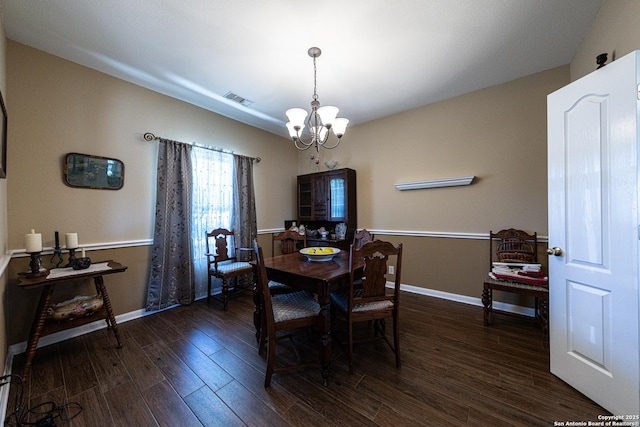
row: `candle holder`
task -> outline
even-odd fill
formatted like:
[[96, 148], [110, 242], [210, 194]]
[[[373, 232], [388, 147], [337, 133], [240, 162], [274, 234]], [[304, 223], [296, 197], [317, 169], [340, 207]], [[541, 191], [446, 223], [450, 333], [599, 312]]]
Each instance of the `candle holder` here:
[[53, 254], [50, 261], [54, 268], [57, 268], [62, 264], [63, 260], [61, 248], [57, 247], [55, 248], [54, 249]]
[[65, 268], [68, 267], [73, 267], [76, 261], [75, 252], [77, 248], [68, 248], [69, 254], [68, 262], [66, 266], [65, 264]]
[[55, 230], [55, 244], [53, 252], [53, 254], [50, 261], [54, 268], [58, 268], [62, 263], [63, 262], [62, 251], [60, 246], [59, 237], [59, 232]]
[[40, 256], [41, 252], [30, 252], [30, 261], [29, 265], [31, 270], [25, 274], [26, 278], [33, 278], [45, 276], [48, 274], [48, 270], [41, 268]]

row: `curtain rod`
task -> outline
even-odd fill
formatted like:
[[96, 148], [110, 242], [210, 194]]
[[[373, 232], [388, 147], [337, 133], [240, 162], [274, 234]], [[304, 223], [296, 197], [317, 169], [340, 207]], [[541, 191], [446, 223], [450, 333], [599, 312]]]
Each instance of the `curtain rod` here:
[[[234, 151], [222, 148], [209, 146], [203, 144], [199, 144], [195, 142], [190, 143], [186, 143], [178, 141], [174, 141], [181, 143], [194, 146], [199, 148], [208, 149], [214, 151], [232, 154], [236, 154]], [[153, 133], [148, 132], [143, 135], [143, 139], [147, 141], [161, 141], [166, 139], [160, 137], [156, 137]], [[262, 159], [259, 157], [255, 157], [245, 156], [259, 163]]]

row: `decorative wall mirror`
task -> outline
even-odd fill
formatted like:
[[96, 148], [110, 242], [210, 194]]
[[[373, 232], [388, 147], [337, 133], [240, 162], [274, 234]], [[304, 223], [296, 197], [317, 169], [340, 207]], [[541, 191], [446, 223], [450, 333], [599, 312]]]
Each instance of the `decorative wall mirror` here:
[[91, 155], [76, 153], [70, 153], [65, 156], [64, 163], [64, 181], [66, 185], [73, 187], [116, 190], [121, 189], [124, 183], [124, 165], [122, 161], [115, 159]]

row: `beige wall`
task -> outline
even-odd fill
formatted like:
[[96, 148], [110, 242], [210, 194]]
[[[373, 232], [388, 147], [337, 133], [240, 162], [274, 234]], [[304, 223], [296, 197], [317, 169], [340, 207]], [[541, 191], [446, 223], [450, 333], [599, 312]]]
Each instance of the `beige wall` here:
[[[405, 247], [402, 282], [413, 286], [471, 297], [479, 298], [488, 267], [488, 242], [485, 238], [491, 230], [513, 227], [547, 236], [546, 95], [569, 82], [568, 65], [348, 129], [341, 146], [332, 151], [321, 151], [322, 161], [332, 159], [340, 162], [340, 167], [349, 167], [357, 170], [358, 227], [373, 230], [377, 237], [403, 243]], [[404, 191], [397, 190], [394, 185], [398, 182], [476, 175], [470, 186]], [[299, 155], [299, 172], [308, 172], [312, 167], [309, 158], [317, 153], [305, 152]], [[544, 254], [540, 261], [546, 265]]]
[[[354, 168], [357, 172], [358, 190], [358, 223], [359, 227], [396, 231], [467, 233], [488, 233], [490, 229], [512, 226], [546, 234], [546, 95], [568, 83], [568, 67], [560, 67], [527, 77], [375, 121], [349, 129], [340, 146], [332, 151], [322, 151], [321, 155], [337, 160], [341, 166]], [[435, 189], [398, 191], [393, 184], [400, 182], [468, 176], [477, 176], [472, 185]]]
[[605, 0], [589, 31], [575, 55], [571, 63], [571, 81], [575, 80], [597, 69], [596, 56], [602, 53], [608, 53], [609, 62], [640, 48], [640, 28], [638, 21], [640, 14], [640, 0]]
[[[143, 141], [141, 135], [148, 131], [165, 138], [211, 145], [231, 149], [238, 153], [263, 159], [254, 167], [259, 229], [282, 228], [282, 220], [293, 215], [294, 186], [296, 171], [297, 152], [285, 139], [265, 132], [17, 43], [9, 41], [7, 45], [7, 77], [10, 102], [8, 205], [8, 249], [24, 250], [24, 234], [32, 228], [43, 234], [44, 246], [53, 246], [54, 232], [78, 232], [80, 244], [124, 248], [86, 253], [94, 260], [114, 259], [129, 266], [127, 272], [106, 278], [116, 315], [144, 308], [150, 246], [129, 247], [136, 241], [151, 241], [154, 217], [157, 144]], [[69, 151], [118, 158], [125, 163], [125, 182], [122, 190], [114, 191], [71, 188], [64, 184], [62, 178], [62, 159]], [[8, 306], [7, 313], [10, 344], [25, 341], [35, 306], [36, 292], [17, 289], [15, 276], [26, 268], [26, 258], [14, 258], [9, 265]], [[43, 256], [46, 267], [49, 257]]]
[[[10, 84], [7, 92], [12, 96], [9, 156], [11, 167], [11, 178], [8, 182], [9, 249], [24, 249], [24, 234], [33, 228], [42, 232], [45, 246], [52, 246], [55, 231], [78, 232], [80, 245], [151, 239], [153, 224], [157, 143], [142, 141], [142, 134], [149, 131], [161, 137], [189, 142], [193, 141], [234, 150], [239, 153], [264, 159], [254, 168], [259, 219], [258, 228], [269, 228], [279, 225], [282, 218], [292, 215], [291, 193], [280, 190], [282, 186], [290, 189], [295, 170], [296, 151], [284, 139], [165, 96], [14, 42], [9, 42], [7, 71]], [[115, 191], [69, 188], [62, 181], [62, 159], [69, 151], [117, 158], [125, 163], [125, 188]]]

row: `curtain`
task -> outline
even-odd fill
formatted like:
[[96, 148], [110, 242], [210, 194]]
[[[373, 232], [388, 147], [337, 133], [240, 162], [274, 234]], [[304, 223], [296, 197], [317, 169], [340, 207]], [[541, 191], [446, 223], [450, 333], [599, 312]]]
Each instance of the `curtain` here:
[[192, 166], [190, 145], [168, 140], [160, 139], [157, 168], [157, 189], [154, 239], [151, 258], [146, 311], [156, 310], [176, 304], [189, 304], [195, 299], [192, 247], [190, 230], [191, 224]]
[[[192, 209], [192, 224], [191, 228], [195, 274], [196, 294], [198, 298], [206, 296], [208, 275], [208, 269], [206, 253], [206, 233], [218, 228], [232, 229], [233, 203], [233, 185], [234, 163], [232, 154], [202, 148], [194, 147], [192, 151], [193, 175], [194, 175]], [[212, 291], [221, 287], [220, 279], [214, 279]]]
[[234, 224], [234, 228], [236, 235], [236, 244], [238, 247], [249, 248], [253, 248], [253, 240], [257, 235], [257, 224], [255, 204], [255, 197], [253, 181], [253, 159], [245, 156], [234, 155], [235, 162], [234, 199], [234, 210], [233, 214]]

